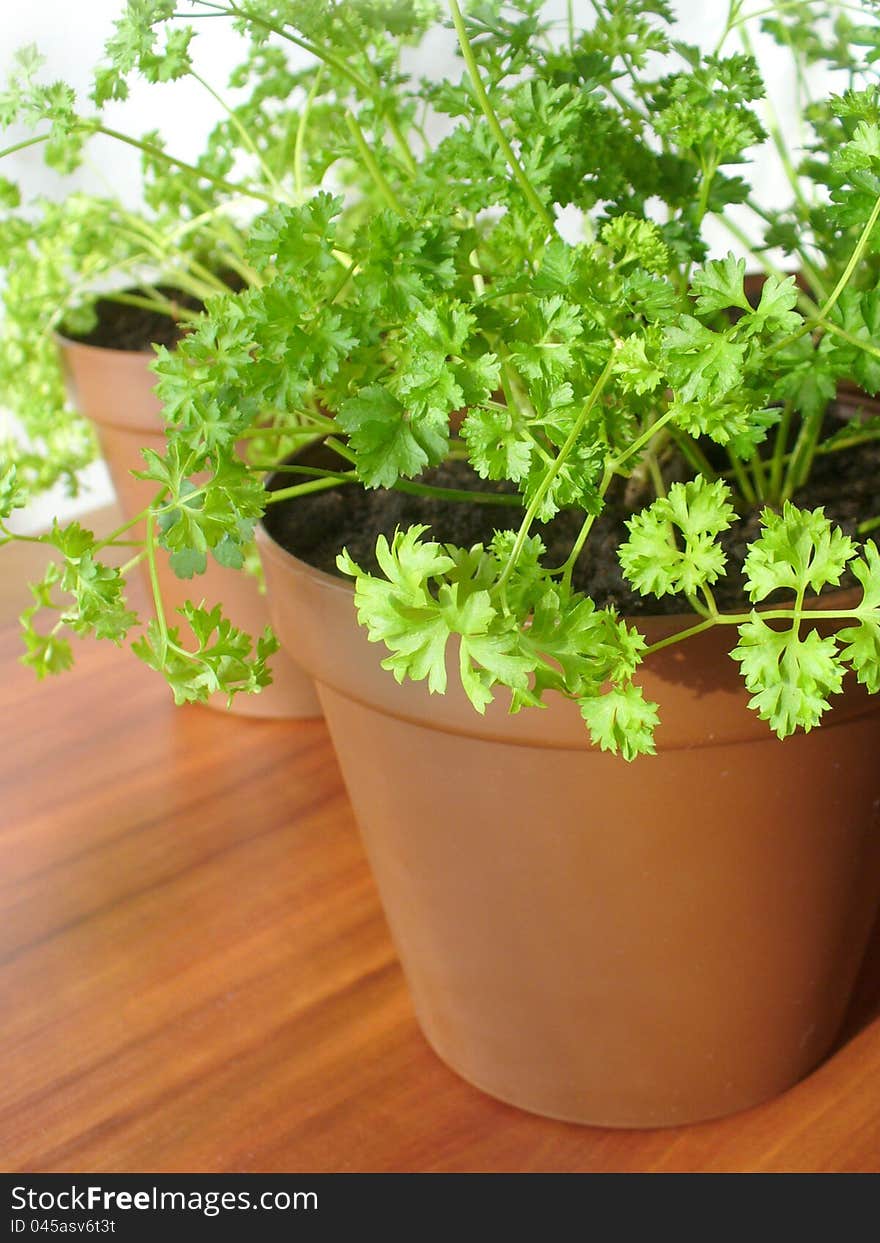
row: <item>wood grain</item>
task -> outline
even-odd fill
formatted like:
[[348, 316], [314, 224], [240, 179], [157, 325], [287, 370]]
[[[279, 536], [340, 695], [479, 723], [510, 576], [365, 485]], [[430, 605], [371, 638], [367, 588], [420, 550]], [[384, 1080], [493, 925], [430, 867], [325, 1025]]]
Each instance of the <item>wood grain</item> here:
[[321, 724], [248, 721], [197, 708], [174, 710], [163, 684], [125, 652], [83, 644], [76, 672], [43, 686], [18, 664], [18, 637], [8, 626], [0, 632], [3, 740], [0, 750], [0, 1168], [33, 1171], [880, 1171], [880, 931], [875, 938], [845, 1035], [836, 1054], [809, 1079], [769, 1105], [722, 1121], [661, 1132], [606, 1131], [546, 1121], [498, 1103], [465, 1084], [430, 1052], [416, 1026], [325, 729]]

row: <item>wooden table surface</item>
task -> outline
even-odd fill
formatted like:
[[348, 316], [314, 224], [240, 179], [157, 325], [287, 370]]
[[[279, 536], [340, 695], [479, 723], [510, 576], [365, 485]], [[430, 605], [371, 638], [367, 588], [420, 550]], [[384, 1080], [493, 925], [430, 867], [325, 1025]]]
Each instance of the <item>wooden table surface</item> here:
[[718, 1122], [650, 1133], [583, 1128], [534, 1117], [491, 1099], [464, 1083], [430, 1052], [415, 1022], [324, 725], [244, 720], [197, 707], [175, 710], [160, 679], [113, 646], [83, 645], [76, 671], [42, 686], [18, 663], [19, 641], [13, 626], [0, 627], [2, 742], [0, 749], [0, 1166], [3, 1170], [100, 1172], [247, 1171], [880, 1171], [880, 934], [875, 936], [846, 1032], [835, 1055], [806, 1081], [767, 1106]]

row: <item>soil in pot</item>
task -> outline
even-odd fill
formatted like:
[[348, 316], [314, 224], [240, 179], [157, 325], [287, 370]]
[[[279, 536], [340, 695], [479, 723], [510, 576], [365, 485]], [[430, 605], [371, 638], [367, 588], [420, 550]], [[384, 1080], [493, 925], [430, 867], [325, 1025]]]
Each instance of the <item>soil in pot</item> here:
[[[466, 504], [394, 490], [366, 490], [345, 485], [269, 506], [264, 521], [267, 532], [286, 550], [323, 572], [336, 575], [336, 557], [345, 547], [363, 569], [380, 574], [375, 558], [375, 540], [380, 533], [390, 539], [396, 529], [419, 523], [428, 525], [433, 539], [466, 547], [490, 541], [495, 530], [517, 529], [524, 513], [520, 507], [504, 504]], [[628, 534], [625, 523], [633, 511], [623, 480], [617, 480], [606, 498], [606, 507], [593, 528], [587, 550], [576, 565], [572, 585], [594, 599], [598, 607], [613, 606], [624, 616], [688, 613], [690, 607], [682, 597], [641, 597], [623, 578], [617, 552]], [[823, 507], [828, 517], [853, 536], [859, 523], [880, 513], [880, 442], [817, 456], [809, 483], [792, 498], [803, 508]], [[760, 530], [759, 510], [754, 510], [720, 537], [727, 553], [728, 574], [712, 589], [720, 608], [731, 612], [752, 607], [743, 593], [742, 565], [750, 545]], [[512, 493], [512, 484], [481, 480], [466, 461], [455, 460], [424, 473], [420, 481], [438, 487], [490, 494]], [[532, 527], [547, 546], [547, 565], [564, 563], [583, 522], [582, 510], [562, 511], [551, 523]], [[339, 470], [342, 460], [323, 446], [315, 446], [297, 459], [302, 465]], [[837, 430], [848, 409], [836, 409], [829, 414], [830, 430]], [[280, 472], [269, 485], [276, 490], [289, 485], [291, 478]], [[855, 581], [849, 576], [840, 585], [851, 586]]]
[[[131, 305], [106, 298], [96, 300], [94, 308], [97, 321], [93, 329], [86, 334], [64, 333], [68, 340], [93, 347], [135, 352], [149, 351], [153, 344], [173, 348], [186, 332], [187, 320], [144, 307]], [[155, 289], [182, 310], [198, 312], [204, 308], [201, 301], [170, 286], [160, 285]], [[150, 291], [134, 288], [123, 292], [132, 295], [148, 298]]]

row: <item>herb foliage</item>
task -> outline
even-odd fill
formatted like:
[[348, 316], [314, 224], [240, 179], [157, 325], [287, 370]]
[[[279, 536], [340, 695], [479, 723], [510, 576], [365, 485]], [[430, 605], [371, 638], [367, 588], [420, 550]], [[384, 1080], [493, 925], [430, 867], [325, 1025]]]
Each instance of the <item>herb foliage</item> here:
[[[841, 381], [854, 381], [870, 394], [880, 389], [880, 102], [875, 67], [880, 51], [877, 3], [731, 4], [709, 53], [683, 42], [664, 0], [594, 0], [586, 29], [548, 24], [537, 0], [482, 0], [470, 6], [331, 0], [191, 0], [192, 18], [229, 20], [250, 44], [251, 63], [266, 65], [285, 42], [313, 54], [316, 66], [295, 83], [306, 94], [296, 147], [310, 170], [290, 196], [263, 182], [271, 208], [254, 221], [244, 259], [256, 277], [243, 293], [212, 297], [177, 351], [161, 351], [155, 367], [170, 429], [166, 458], [150, 455], [144, 475], [158, 486], [144, 555], [171, 555], [180, 574], [198, 574], [210, 553], [229, 565], [239, 562], [265, 505], [327, 487], [405, 488], [443, 495], [419, 476], [450, 457], [466, 458], [481, 477], [512, 482], [525, 515], [519, 529], [469, 549], [439, 544], [422, 525], [378, 541], [379, 576], [340, 556], [340, 570], [354, 579], [357, 614], [394, 678], [418, 680], [442, 694], [452, 667], [478, 713], [504, 690], [513, 711], [540, 706], [551, 691], [576, 700], [594, 744], [630, 759], [652, 751], [661, 708], [644, 698], [638, 668], [653, 651], [724, 626], [755, 710], [780, 738], [818, 724], [849, 669], [871, 692], [880, 688], [880, 554], [792, 501], [818, 455], [851, 444], [852, 432], [824, 438], [823, 416]], [[642, 595], [677, 595], [695, 617], [681, 632], [649, 646], [635, 626], [575, 591], [570, 580], [613, 481], [624, 477], [639, 496], [620, 555], [625, 576]], [[187, 648], [165, 620], [157, 589], [157, 618], [134, 650], [169, 677], [178, 700], [265, 682], [269, 638], [253, 654], [214, 612], [187, 610], [196, 645]], [[131, 73], [172, 77], [189, 71], [196, 26], [181, 25], [170, 1], [130, 4], [98, 77], [97, 100], [123, 95]], [[789, 52], [801, 86], [818, 61], [846, 75], [842, 92], [805, 109], [811, 130], [801, 159], [785, 145], [750, 49], [758, 24]], [[120, 642], [133, 622], [121, 602], [121, 580], [98, 566], [99, 545], [55, 531], [45, 538], [64, 556], [62, 587], [75, 601], [60, 617], [74, 632], [98, 632], [93, 593], [108, 602], [103, 632]], [[712, 591], [726, 564], [718, 536], [758, 506], [763, 524], [744, 565], [750, 609], [720, 613]], [[767, 274], [756, 306], [747, 296], [745, 259], [709, 259], [703, 229], [712, 218], [743, 241], [734, 208], [744, 205], [761, 221], [765, 239], [749, 255]], [[461, 79], [434, 82], [407, 74], [400, 52], [442, 21], [456, 38], [462, 60]], [[267, 495], [261, 475], [306, 438], [323, 438], [346, 463], [337, 473], [290, 466], [291, 485]], [[768, 210], [743, 174], [757, 145], [774, 143], [791, 180], [791, 202]], [[582, 511], [582, 530], [563, 566], [547, 566], [538, 527], [564, 507]], [[63, 158], [81, 139], [60, 102], [42, 106], [43, 141]], [[46, 673], [69, 663], [60, 638], [39, 636], [28, 616], [29, 661]], [[862, 588], [854, 607], [815, 608], [811, 600], [849, 567]], [[186, 202], [192, 183], [180, 165], [163, 166], [171, 202]], [[565, 242], [555, 226], [561, 208], [582, 218], [583, 240]], [[215, 186], [234, 175], [218, 144], [209, 172]], [[266, 160], [279, 184], [297, 151]], [[258, 146], [262, 112], [239, 118]], [[57, 578], [37, 588], [37, 604], [46, 604]], [[7, 474], [5, 510], [15, 503], [15, 480]], [[857, 430], [863, 440], [880, 434], [870, 421]]]

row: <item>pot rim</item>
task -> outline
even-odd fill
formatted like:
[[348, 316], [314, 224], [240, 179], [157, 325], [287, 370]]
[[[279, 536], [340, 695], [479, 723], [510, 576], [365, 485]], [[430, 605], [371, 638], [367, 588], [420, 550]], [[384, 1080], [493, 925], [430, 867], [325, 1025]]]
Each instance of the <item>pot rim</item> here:
[[141, 350], [128, 350], [115, 347], [96, 345], [67, 336], [56, 329], [52, 335], [56, 344], [63, 349], [102, 354], [116, 355], [129, 358], [146, 358], [153, 360], [156, 356], [156, 351], [151, 349]]

